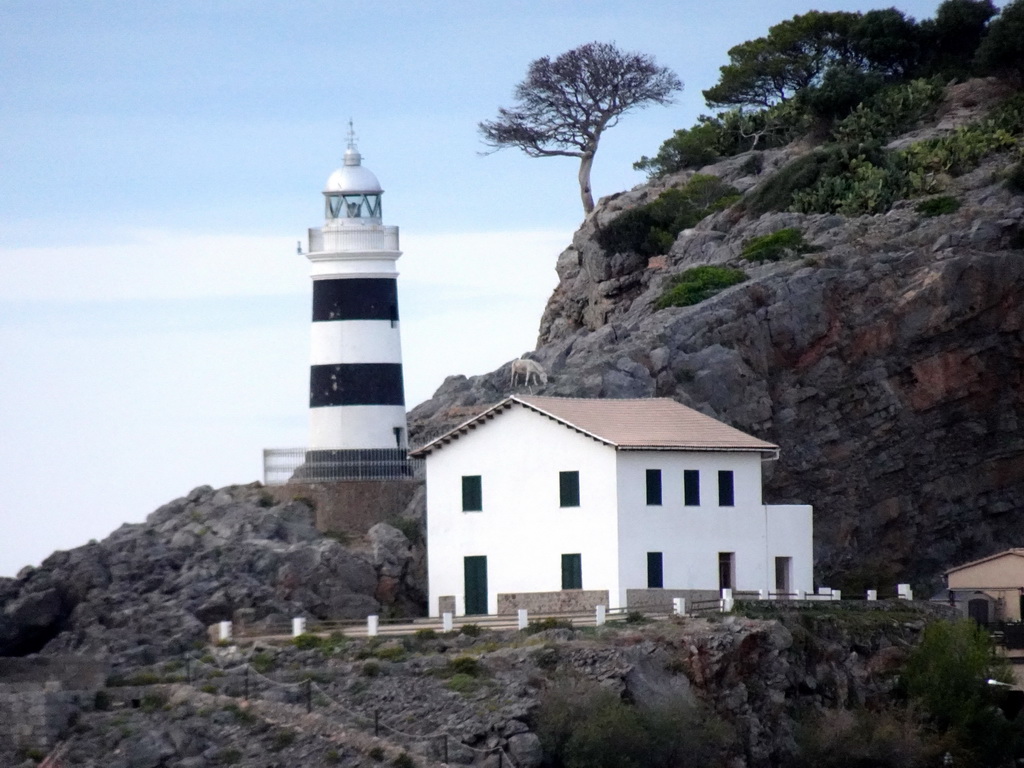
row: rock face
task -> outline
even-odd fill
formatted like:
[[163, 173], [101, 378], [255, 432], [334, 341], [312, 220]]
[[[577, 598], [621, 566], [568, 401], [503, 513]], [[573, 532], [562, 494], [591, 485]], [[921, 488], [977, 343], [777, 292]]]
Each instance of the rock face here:
[[[606, 254], [597, 243], [594, 232], [622, 210], [645, 201], [679, 177], [604, 200], [557, 261], [559, 282], [542, 317], [537, 348], [530, 356], [544, 365], [551, 379], [535, 393], [587, 397], [670, 397], [782, 447], [780, 461], [766, 467], [765, 502], [814, 504], [817, 572], [823, 582], [855, 589], [909, 580], [931, 587], [943, 568], [1023, 541], [1024, 458], [1024, 197], [1011, 195], [997, 178], [1004, 156], [953, 182], [949, 192], [963, 203], [957, 213], [927, 219], [905, 202], [883, 215], [854, 217], [776, 213], [750, 219], [734, 208], [715, 215], [680, 234], [668, 255], [645, 261], [632, 254]], [[429, 439], [509, 394], [508, 367], [474, 378], [449, 377], [431, 400], [413, 410], [409, 426], [418, 443]], [[673, 275], [702, 263], [744, 268], [750, 279], [696, 306], [655, 311], [654, 304]], [[760, 266], [739, 258], [745, 240], [786, 227], [800, 228], [816, 252]], [[744, 174], [746, 157], [704, 168], [744, 191], [761, 180]], [[790, 149], [764, 153], [762, 178], [795, 154]]]
[[153, 512], [144, 524], [124, 525], [103, 541], [49, 556], [38, 569], [26, 569], [18, 579], [0, 582], [0, 655], [21, 655], [37, 651], [109, 654], [118, 662], [139, 661], [185, 651], [204, 639], [207, 625], [224, 620], [252, 623], [277, 617], [362, 618], [390, 605], [411, 613], [422, 600], [419, 572], [413, 563], [423, 558], [399, 530], [383, 524], [376, 526], [367, 548], [347, 547], [315, 530], [312, 509], [300, 502], [278, 503], [258, 485], [215, 490], [205, 485]]

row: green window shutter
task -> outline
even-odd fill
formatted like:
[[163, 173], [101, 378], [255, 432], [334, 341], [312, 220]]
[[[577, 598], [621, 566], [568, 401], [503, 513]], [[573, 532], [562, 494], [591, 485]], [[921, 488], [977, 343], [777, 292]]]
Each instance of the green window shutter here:
[[482, 511], [482, 480], [481, 476], [462, 476], [462, 511]]
[[563, 554], [561, 557], [562, 581], [562, 589], [582, 589], [581, 554]]
[[647, 574], [648, 588], [663, 588], [663, 553], [659, 552], [647, 552]]
[[560, 507], [580, 507], [579, 471], [564, 471], [559, 473], [559, 485]]
[[684, 470], [684, 505], [689, 506], [700, 506], [699, 470]]
[[661, 506], [662, 502], [662, 490], [661, 469], [646, 469], [646, 502], [648, 506], [655, 505]]
[[719, 506], [729, 507], [734, 506], [734, 475], [732, 471], [718, 471], [719, 502]]

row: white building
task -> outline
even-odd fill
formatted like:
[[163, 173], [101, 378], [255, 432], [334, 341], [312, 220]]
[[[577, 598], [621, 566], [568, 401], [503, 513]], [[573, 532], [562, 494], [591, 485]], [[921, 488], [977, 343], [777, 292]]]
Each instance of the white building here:
[[450, 610], [458, 614], [503, 613], [522, 607], [539, 610], [670, 603], [673, 596], [713, 596], [722, 588], [783, 593], [812, 590], [812, 509], [806, 505], [767, 506], [762, 501], [762, 462], [777, 458], [778, 448], [668, 399], [619, 400], [579, 399], [517, 395], [509, 398], [413, 453], [426, 458], [428, 563], [431, 615]]

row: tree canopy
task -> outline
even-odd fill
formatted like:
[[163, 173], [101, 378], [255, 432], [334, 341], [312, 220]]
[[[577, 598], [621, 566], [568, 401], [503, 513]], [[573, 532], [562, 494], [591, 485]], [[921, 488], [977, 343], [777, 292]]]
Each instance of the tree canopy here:
[[579, 183], [584, 212], [588, 214], [595, 208], [590, 183], [590, 172], [602, 133], [617, 124], [621, 115], [632, 109], [671, 102], [674, 94], [682, 88], [682, 82], [670, 69], [660, 66], [647, 54], [621, 51], [612, 43], [590, 42], [553, 58], [543, 57], [530, 63], [526, 78], [516, 86], [514, 93], [517, 103], [511, 108], [499, 108], [497, 119], [478, 124], [484, 142], [494, 150], [515, 146], [531, 157], [568, 156], [580, 158]]

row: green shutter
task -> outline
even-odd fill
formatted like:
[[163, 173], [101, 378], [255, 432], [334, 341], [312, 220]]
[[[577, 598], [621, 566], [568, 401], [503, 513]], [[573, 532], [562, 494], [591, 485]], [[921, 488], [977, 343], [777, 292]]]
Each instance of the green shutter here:
[[580, 507], [579, 471], [565, 471], [559, 473], [559, 485], [560, 507]]
[[562, 589], [582, 589], [581, 554], [563, 554], [561, 557], [562, 581]]
[[482, 481], [481, 476], [462, 476], [462, 511], [482, 511]]
[[662, 505], [662, 494], [661, 469], [646, 469], [646, 501], [647, 505]]
[[465, 611], [467, 615], [484, 615], [488, 613], [487, 596], [487, 556], [466, 556], [464, 560]]

